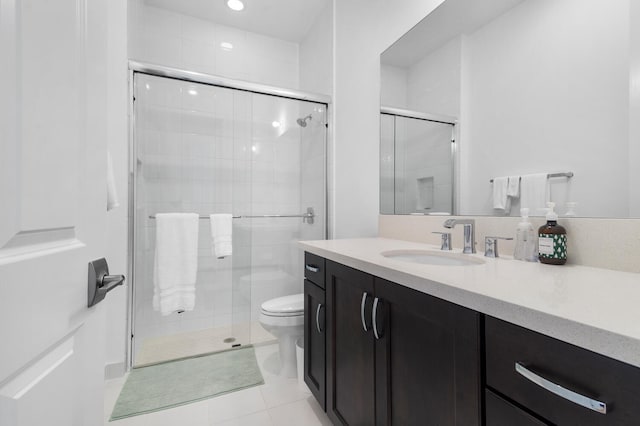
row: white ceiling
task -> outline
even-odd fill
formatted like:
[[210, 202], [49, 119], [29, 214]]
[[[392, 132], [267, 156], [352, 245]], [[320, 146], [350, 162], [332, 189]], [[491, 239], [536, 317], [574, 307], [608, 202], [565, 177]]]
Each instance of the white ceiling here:
[[243, 11], [235, 12], [228, 8], [225, 0], [143, 0], [146, 4], [203, 19], [227, 26], [233, 27], [293, 42], [300, 42], [307, 34], [317, 17], [328, 4], [328, 0], [243, 0], [245, 7]]
[[524, 0], [446, 0], [438, 7], [384, 52], [381, 56], [381, 63], [402, 67], [410, 67], [422, 59], [434, 50], [460, 34], [473, 32], [492, 20], [505, 13], [510, 9], [522, 2]]

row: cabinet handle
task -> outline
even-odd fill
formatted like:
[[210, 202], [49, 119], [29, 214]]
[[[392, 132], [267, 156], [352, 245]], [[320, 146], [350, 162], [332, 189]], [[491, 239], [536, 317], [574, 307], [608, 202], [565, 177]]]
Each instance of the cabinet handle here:
[[365, 317], [365, 307], [366, 301], [368, 294], [367, 292], [363, 292], [361, 303], [361, 319], [363, 328], [366, 333], [368, 330]]
[[319, 315], [320, 317], [320, 310], [324, 307], [322, 303], [318, 304], [316, 311], [316, 326], [318, 333], [322, 334], [322, 330], [320, 326]]
[[306, 270], [307, 270], [313, 273], [317, 273], [319, 271], [319, 267], [310, 264], [306, 264], [305, 266]]
[[607, 414], [607, 407], [606, 403], [595, 400], [565, 388], [542, 377], [528, 369], [519, 362], [515, 362], [515, 370], [521, 375], [546, 390], [563, 398], [581, 406], [602, 414]]
[[375, 338], [378, 340], [383, 337], [382, 336], [383, 332], [382, 328], [378, 329], [377, 322], [378, 306], [383, 303], [382, 302], [379, 298], [375, 297], [374, 300], [373, 305], [372, 316], [373, 330]]

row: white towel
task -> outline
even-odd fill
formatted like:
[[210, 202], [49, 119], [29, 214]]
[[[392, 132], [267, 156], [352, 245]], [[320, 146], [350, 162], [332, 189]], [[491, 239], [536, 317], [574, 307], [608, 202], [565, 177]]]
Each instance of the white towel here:
[[520, 194], [520, 176], [509, 176], [508, 178], [507, 195], [508, 197], [515, 198], [519, 198]]
[[509, 177], [496, 177], [493, 181], [493, 208], [497, 210], [503, 210], [507, 215], [510, 211], [510, 200], [507, 194], [508, 183]]
[[539, 215], [543, 213], [548, 201], [550, 201], [549, 192], [550, 194], [548, 178], [546, 173], [541, 173], [537, 174], [523, 175], [520, 184], [521, 188], [520, 192], [521, 208], [528, 208], [532, 215]]
[[211, 227], [212, 247], [214, 256], [220, 259], [232, 255], [232, 214], [210, 214], [210, 221]]
[[195, 287], [197, 272], [198, 250], [198, 237], [199, 215], [194, 213], [164, 213], [156, 215], [156, 244], [154, 266], [154, 286], [153, 307], [164, 315], [168, 315], [176, 311], [188, 311], [193, 310], [195, 303]]
[[114, 175], [112, 158], [110, 152], [107, 152], [107, 211], [117, 208], [119, 204]]

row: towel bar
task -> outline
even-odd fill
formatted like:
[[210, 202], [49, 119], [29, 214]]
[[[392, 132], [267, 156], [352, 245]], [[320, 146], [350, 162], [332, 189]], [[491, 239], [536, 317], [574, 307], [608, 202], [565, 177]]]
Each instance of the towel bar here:
[[[308, 207], [306, 213], [293, 215], [282, 215], [278, 214], [270, 215], [244, 215], [232, 216], [233, 219], [250, 218], [302, 218], [305, 223], [313, 224], [315, 213], [313, 207]], [[208, 219], [211, 217], [207, 215], [200, 215], [198, 219]], [[150, 219], [155, 219], [156, 215], [154, 214], [149, 216]]]
[[[574, 173], [572, 172], [561, 172], [559, 173], [551, 173], [547, 175], [547, 179], [548, 178], [565, 177], [570, 178], [574, 176]], [[494, 183], [494, 179], [490, 179], [490, 183]]]

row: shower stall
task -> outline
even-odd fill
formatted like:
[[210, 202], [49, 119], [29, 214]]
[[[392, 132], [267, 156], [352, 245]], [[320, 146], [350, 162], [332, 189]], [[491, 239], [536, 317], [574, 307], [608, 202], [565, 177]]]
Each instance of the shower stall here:
[[[326, 238], [326, 183], [327, 97], [224, 79], [198, 73], [132, 63], [132, 121], [130, 197], [130, 264], [132, 281], [130, 299], [130, 362], [134, 367], [224, 350], [241, 345], [256, 344], [275, 340], [257, 323], [261, 304], [268, 299], [302, 292], [302, 254], [297, 245], [298, 240]], [[195, 306], [193, 310], [164, 316], [152, 308], [155, 245], [155, 214], [167, 212], [191, 212], [200, 214]], [[209, 214], [228, 213], [233, 215], [233, 255], [219, 260], [212, 253]]]

